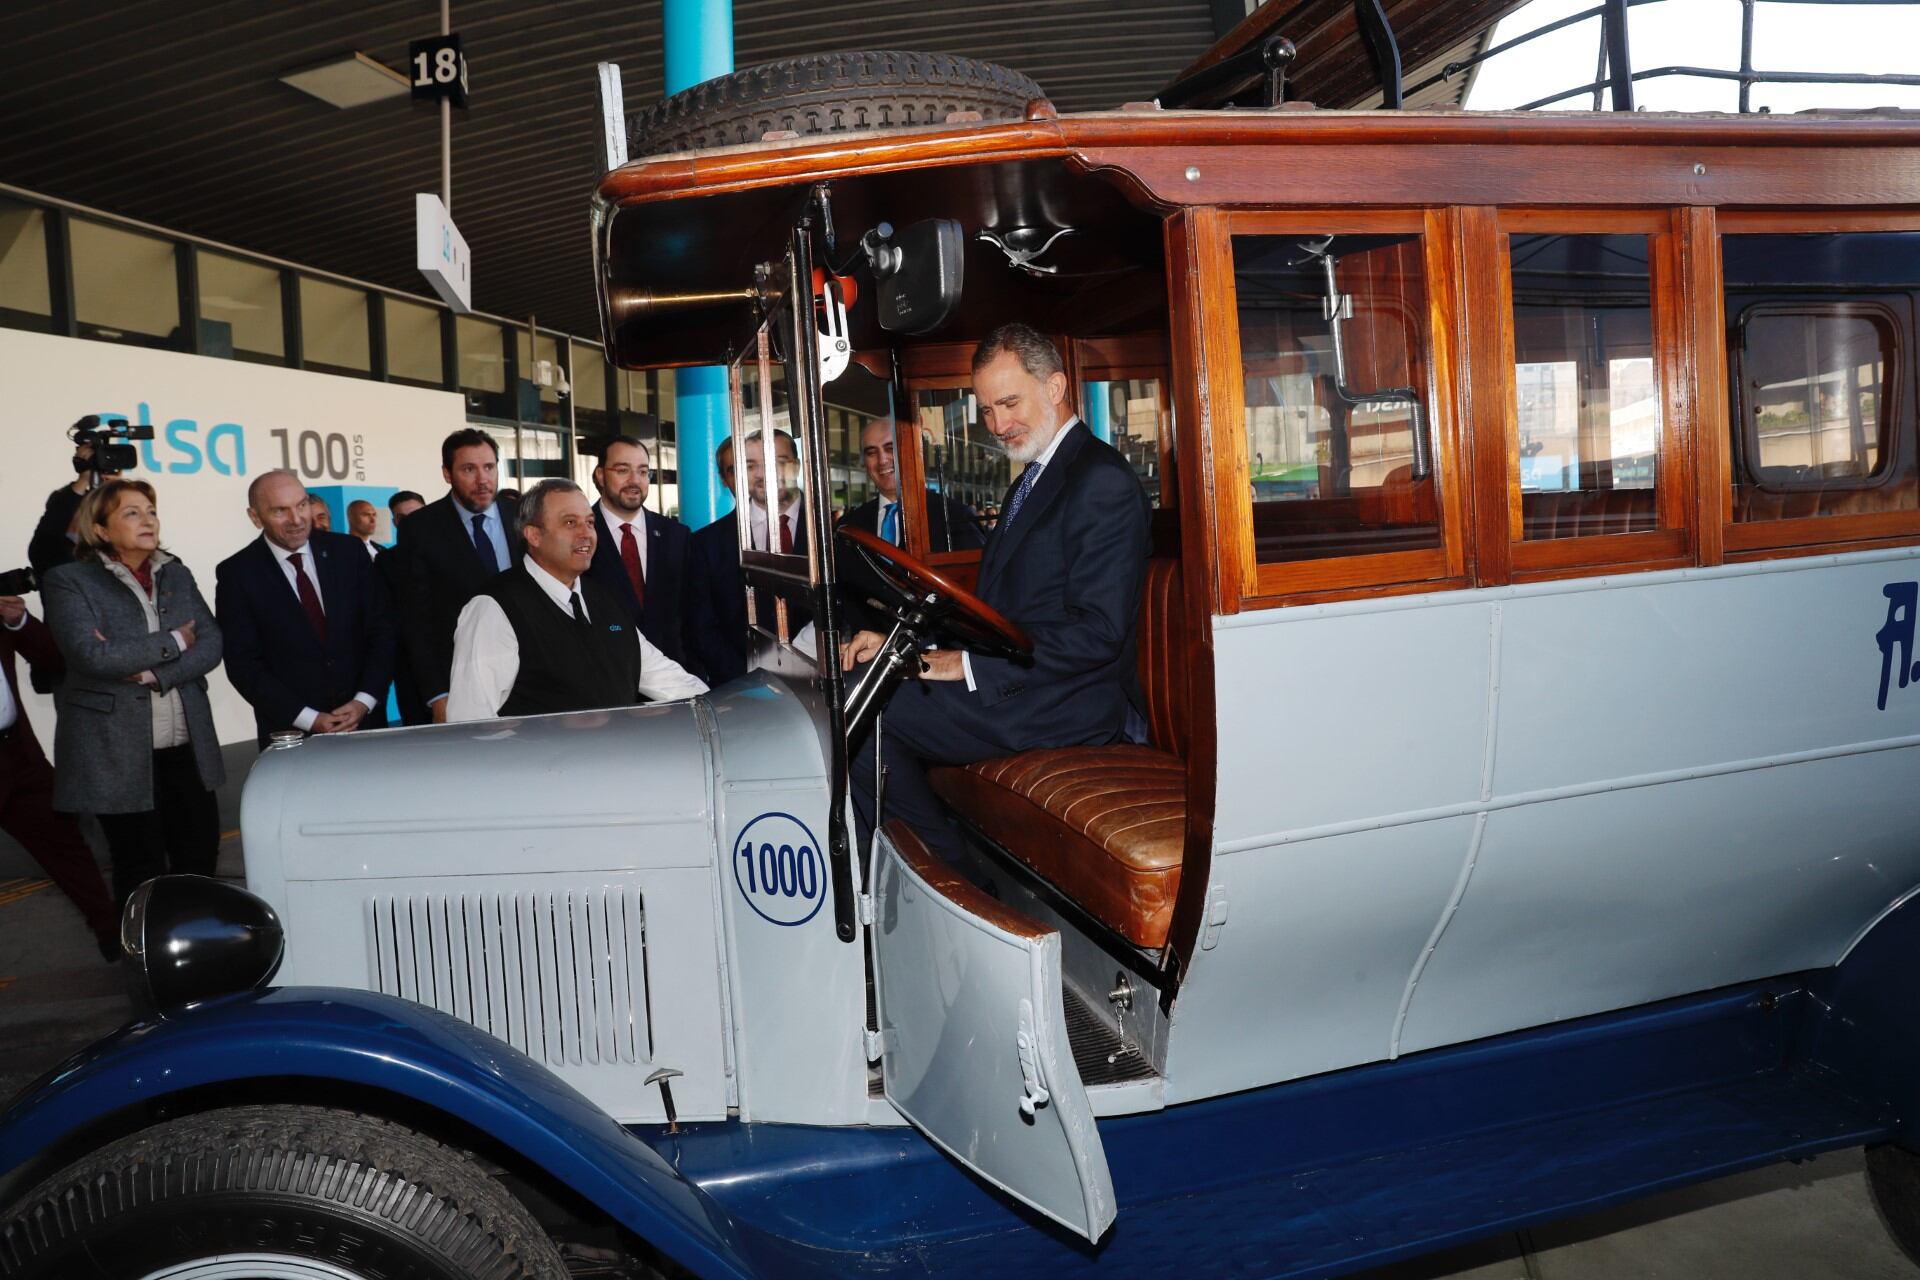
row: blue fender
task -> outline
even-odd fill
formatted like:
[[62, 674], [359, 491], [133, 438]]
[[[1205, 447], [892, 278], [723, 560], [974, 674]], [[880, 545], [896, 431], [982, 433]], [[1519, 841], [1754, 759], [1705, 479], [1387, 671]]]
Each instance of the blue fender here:
[[1807, 1023], [1797, 1052], [1841, 1080], [1859, 1096], [1885, 1101], [1898, 1117], [1897, 1143], [1920, 1152], [1920, 1001], [1915, 997], [1916, 980], [1920, 980], [1920, 885], [1903, 895], [1859, 937], [1837, 968], [1823, 972], [1809, 988], [1818, 1001], [1819, 1016]]
[[258, 1079], [297, 1078], [338, 1081], [411, 1099], [493, 1136], [682, 1265], [704, 1277], [747, 1277], [754, 1274], [739, 1232], [727, 1213], [658, 1154], [564, 1082], [512, 1047], [436, 1010], [381, 994], [335, 988], [285, 988], [214, 1001], [167, 1020], [134, 1023], [81, 1052], [31, 1087], [0, 1119], [0, 1180], [42, 1151], [116, 1112], [188, 1090]]

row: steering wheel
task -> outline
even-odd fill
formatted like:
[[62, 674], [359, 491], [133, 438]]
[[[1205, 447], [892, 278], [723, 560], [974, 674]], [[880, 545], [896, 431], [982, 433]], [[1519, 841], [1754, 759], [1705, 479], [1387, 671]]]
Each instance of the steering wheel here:
[[937, 628], [963, 643], [966, 648], [984, 655], [1024, 660], [1032, 656], [1032, 643], [1020, 627], [944, 573], [912, 556], [904, 549], [865, 530], [843, 524], [837, 530], [838, 536], [857, 549], [876, 573], [897, 595], [890, 612], [913, 632], [927, 632]]

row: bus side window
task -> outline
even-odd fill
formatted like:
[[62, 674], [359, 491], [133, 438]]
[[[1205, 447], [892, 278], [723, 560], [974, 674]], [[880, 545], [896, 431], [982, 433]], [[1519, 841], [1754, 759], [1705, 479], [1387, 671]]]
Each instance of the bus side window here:
[[1441, 536], [1431, 448], [1431, 412], [1427, 403], [1427, 297], [1421, 238], [1418, 234], [1314, 236], [1235, 235], [1233, 249], [1256, 562], [1271, 563], [1438, 548]]
[[1663, 425], [1653, 329], [1648, 236], [1632, 234], [1555, 234], [1513, 234], [1508, 241], [1512, 280], [1521, 531], [1527, 541], [1647, 531], [1657, 527], [1656, 486]]
[[1912, 373], [1915, 300], [1920, 294], [1920, 232], [1870, 232], [1809, 235], [1728, 235], [1722, 238], [1731, 387], [1733, 519], [1740, 523], [1920, 510], [1920, 448], [1916, 447]]

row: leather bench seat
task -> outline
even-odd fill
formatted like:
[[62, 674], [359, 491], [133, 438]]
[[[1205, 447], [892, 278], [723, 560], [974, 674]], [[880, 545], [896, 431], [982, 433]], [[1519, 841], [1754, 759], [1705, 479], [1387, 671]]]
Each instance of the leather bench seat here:
[[1146, 745], [1120, 745], [1031, 751], [962, 768], [937, 768], [928, 775], [937, 792], [986, 836], [1014, 854], [1082, 908], [1140, 948], [1156, 949], [1165, 945], [1180, 878], [1186, 814], [1186, 769], [1180, 758]]
[[1151, 745], [1120, 745], [1036, 750], [966, 766], [931, 769], [928, 778], [938, 794], [974, 827], [1036, 871], [1049, 884], [1138, 948], [1165, 947], [1180, 880], [1186, 825], [1186, 749], [1192, 735], [1186, 683], [1192, 665], [1181, 566], [1175, 558], [1149, 560], [1137, 628], [1138, 669]]

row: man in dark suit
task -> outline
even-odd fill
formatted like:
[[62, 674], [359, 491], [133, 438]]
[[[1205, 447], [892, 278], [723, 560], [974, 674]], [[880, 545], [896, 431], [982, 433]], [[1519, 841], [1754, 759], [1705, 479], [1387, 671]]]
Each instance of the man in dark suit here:
[[225, 663], [230, 680], [254, 710], [259, 743], [264, 747], [275, 730], [295, 729], [309, 733], [346, 732], [385, 725], [385, 695], [392, 678], [395, 640], [386, 589], [359, 539], [312, 529], [307, 491], [293, 471], [277, 470], [260, 474], [249, 487], [249, 516], [262, 535], [217, 567], [216, 614], [225, 638]]
[[449, 494], [406, 517], [398, 527], [397, 545], [403, 553], [404, 590], [397, 601], [404, 651], [434, 722], [443, 721], [452, 663], [454, 630], [462, 609], [496, 574], [521, 562], [522, 548], [516, 525], [517, 503], [496, 497], [498, 489], [498, 448], [492, 437], [484, 431], [467, 427], [450, 435], [442, 444], [443, 475], [450, 487]]
[[[945, 648], [926, 653], [921, 678], [901, 686], [884, 712], [881, 738], [888, 814], [905, 819], [934, 851], [954, 856], [963, 850], [960, 834], [925, 778], [928, 764], [963, 764], [1034, 749], [1129, 741], [1141, 699], [1135, 669], [1135, 627], [1150, 546], [1149, 500], [1128, 462], [1067, 411], [1065, 366], [1049, 340], [1025, 324], [1009, 324], [986, 336], [973, 355], [973, 381], [984, 424], [1022, 470], [1006, 497], [998, 525], [984, 545], [977, 596], [1024, 629], [1034, 645], [1030, 664]], [[875, 825], [872, 755], [863, 751], [852, 770], [852, 790], [864, 843]], [[883, 637], [863, 630], [844, 647], [843, 666], [866, 661], [878, 654]]]
[[650, 455], [642, 442], [628, 435], [607, 440], [592, 478], [601, 499], [593, 505], [598, 532], [594, 555], [585, 577], [609, 590], [631, 621], [659, 651], [683, 666], [688, 665], [687, 568], [691, 534], [681, 522], [644, 508], [650, 481]]
[[0, 595], [0, 829], [16, 840], [81, 912], [105, 959], [118, 959], [118, 912], [92, 853], [72, 815], [57, 813], [52, 806], [54, 773], [27, 718], [15, 669], [16, 652], [51, 686], [64, 672], [64, 664], [47, 626], [29, 614], [21, 597]]
[[[861, 461], [878, 495], [847, 513], [842, 523], [879, 535], [898, 546], [908, 545], [896, 460], [896, 432], [894, 422], [885, 418], [868, 421], [861, 435]], [[846, 626], [850, 630], [886, 630], [891, 619], [868, 602], [873, 599], [886, 600], [893, 594], [881, 583], [867, 561], [858, 551], [840, 542], [836, 550], [838, 576], [846, 609]], [[969, 508], [929, 488], [924, 492], [929, 550], [941, 552], [980, 548], [985, 537]]]
[[[804, 501], [798, 488], [799, 466], [794, 440], [787, 433], [775, 430], [778, 507], [778, 520], [770, 520], [768, 512], [768, 479], [764, 472], [764, 451], [758, 430], [748, 435], [743, 443], [744, 463], [736, 470], [731, 439], [721, 442], [714, 459], [721, 479], [735, 495], [736, 509], [693, 534], [690, 563], [690, 635], [695, 661], [712, 687], [746, 674], [749, 657], [744, 583], [740, 566], [739, 520], [742, 509], [747, 511], [752, 548], [805, 555], [808, 547]], [[809, 619], [803, 602], [789, 601], [789, 628], [796, 634]]]

